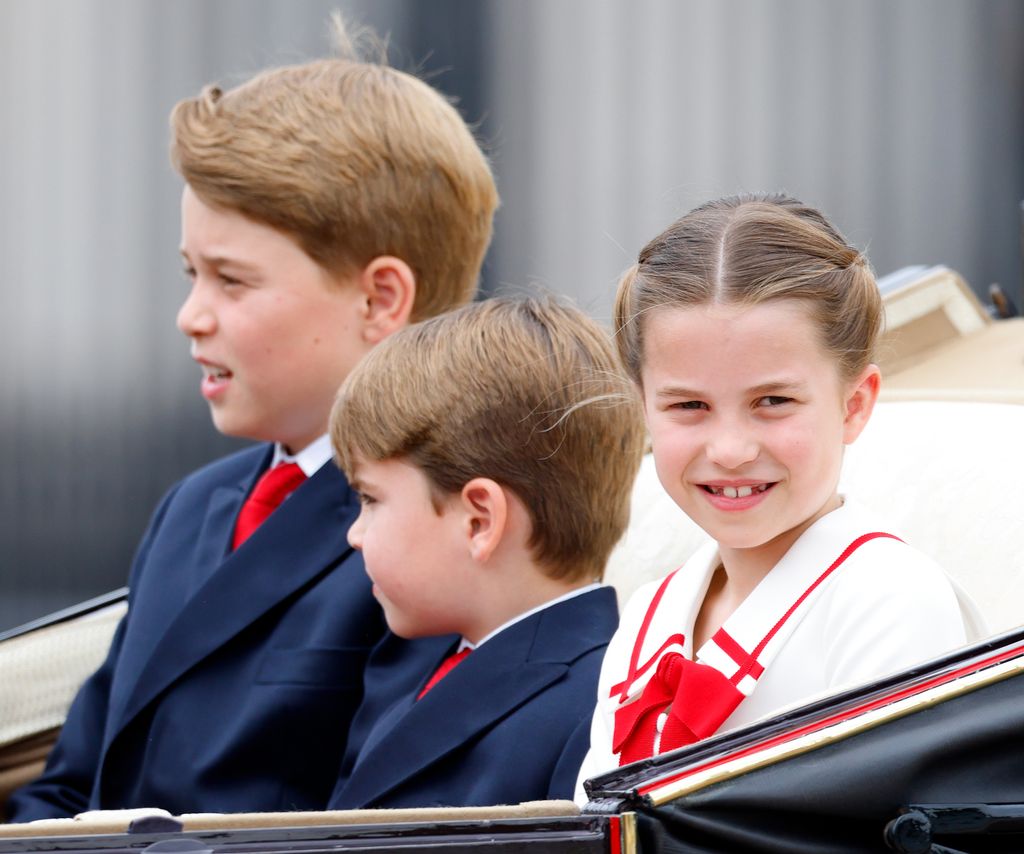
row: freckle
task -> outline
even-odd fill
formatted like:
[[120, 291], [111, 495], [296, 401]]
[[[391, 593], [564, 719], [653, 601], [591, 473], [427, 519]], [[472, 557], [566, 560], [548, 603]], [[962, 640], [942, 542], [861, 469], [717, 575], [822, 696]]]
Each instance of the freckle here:
[[321, 340], [319, 337], [315, 337], [313, 341], [314, 346], [318, 346], [319, 345]]

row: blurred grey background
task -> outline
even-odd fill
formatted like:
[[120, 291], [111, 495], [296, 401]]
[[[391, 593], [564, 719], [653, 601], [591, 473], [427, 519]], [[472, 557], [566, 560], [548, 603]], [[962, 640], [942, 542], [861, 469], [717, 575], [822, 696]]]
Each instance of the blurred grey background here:
[[483, 281], [485, 291], [536, 284], [571, 295], [596, 316], [607, 320], [616, 276], [667, 222], [707, 198], [747, 190], [785, 190], [823, 208], [883, 273], [911, 263], [944, 263], [960, 271], [979, 292], [1000, 281], [1020, 303], [1021, 201], [1024, 196], [1024, 4], [1016, 0], [604, 0], [332, 0], [0, 0], [0, 441], [5, 461], [0, 482], [0, 630], [123, 584], [135, 545], [160, 494], [188, 470], [237, 445], [214, 432], [174, 316], [185, 291], [177, 250], [180, 182], [167, 163], [167, 116], [174, 103], [213, 81], [232, 86], [267, 65], [302, 61], [329, 52], [327, 18], [334, 7], [390, 36], [392, 64], [423, 73], [477, 125], [495, 166], [503, 202]]

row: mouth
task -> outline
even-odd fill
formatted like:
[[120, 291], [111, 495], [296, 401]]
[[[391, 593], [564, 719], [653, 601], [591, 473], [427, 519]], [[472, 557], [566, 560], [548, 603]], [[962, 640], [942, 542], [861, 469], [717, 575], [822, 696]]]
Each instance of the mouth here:
[[190, 342], [190, 356], [200, 367], [202, 371], [204, 381], [216, 381], [228, 379], [232, 376], [232, 372], [225, 367], [206, 358], [198, 354], [198, 342], [193, 338]]
[[219, 381], [231, 378], [232, 372], [224, 367], [200, 362], [200, 364], [203, 374], [204, 381]]
[[195, 358], [202, 371], [202, 377], [200, 386], [203, 397], [212, 404], [220, 401], [227, 392], [233, 377], [233, 372], [224, 366], [199, 358]]
[[744, 498], [766, 492], [774, 486], [776, 482], [766, 482], [762, 483], [733, 486], [729, 485], [700, 484], [701, 488], [711, 495], [721, 496], [731, 499]]
[[748, 480], [744, 482], [713, 482], [696, 484], [703, 490], [710, 505], [719, 511], [730, 513], [735, 513], [747, 511], [759, 506], [767, 497], [770, 491], [777, 485], [778, 481], [755, 482]]

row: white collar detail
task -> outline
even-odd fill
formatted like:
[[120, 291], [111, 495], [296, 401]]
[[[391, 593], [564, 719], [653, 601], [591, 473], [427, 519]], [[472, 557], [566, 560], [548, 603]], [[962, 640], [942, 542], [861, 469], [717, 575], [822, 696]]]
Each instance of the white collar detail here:
[[476, 649], [502, 632], [517, 623], [531, 616], [555, 605], [600, 588], [605, 585], [597, 582], [572, 590], [567, 593], [546, 602], [516, 616], [491, 632], [475, 644], [462, 637], [457, 651], [467, 648]]
[[274, 443], [274, 454], [270, 464], [271, 468], [281, 463], [292, 462], [296, 463], [307, 477], [311, 477], [332, 458], [332, 451], [329, 434], [324, 434], [295, 455], [288, 454], [280, 443]]

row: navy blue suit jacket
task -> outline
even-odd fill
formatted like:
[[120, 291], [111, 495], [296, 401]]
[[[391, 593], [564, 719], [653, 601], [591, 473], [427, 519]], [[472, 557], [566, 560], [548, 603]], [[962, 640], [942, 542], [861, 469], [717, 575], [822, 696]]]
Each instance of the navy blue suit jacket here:
[[473, 651], [420, 700], [414, 699], [434, 669], [454, 647], [451, 637], [416, 641], [421, 650], [433, 642], [433, 664], [395, 698], [396, 683], [368, 679], [366, 696], [353, 724], [354, 737], [330, 802], [331, 809], [512, 804], [544, 798], [572, 798], [578, 772], [589, 745], [590, 723], [596, 699], [598, 678], [604, 651], [619, 621], [614, 590], [604, 587], [566, 600], [518, 622]]
[[88, 808], [164, 807], [174, 813], [201, 811], [263, 811], [324, 808], [336, 779], [350, 722], [360, 700], [366, 658], [387, 630], [359, 556], [348, 545], [345, 533], [358, 512], [358, 501], [338, 469], [330, 462], [297, 489], [237, 551], [229, 550], [233, 528], [241, 503], [271, 459], [271, 447], [264, 445], [239, 452], [205, 467], [174, 486], [157, 509], [136, 556], [130, 580], [129, 611], [116, 633], [107, 660], [80, 690], [42, 778], [13, 794], [7, 812], [12, 821], [73, 814]]

